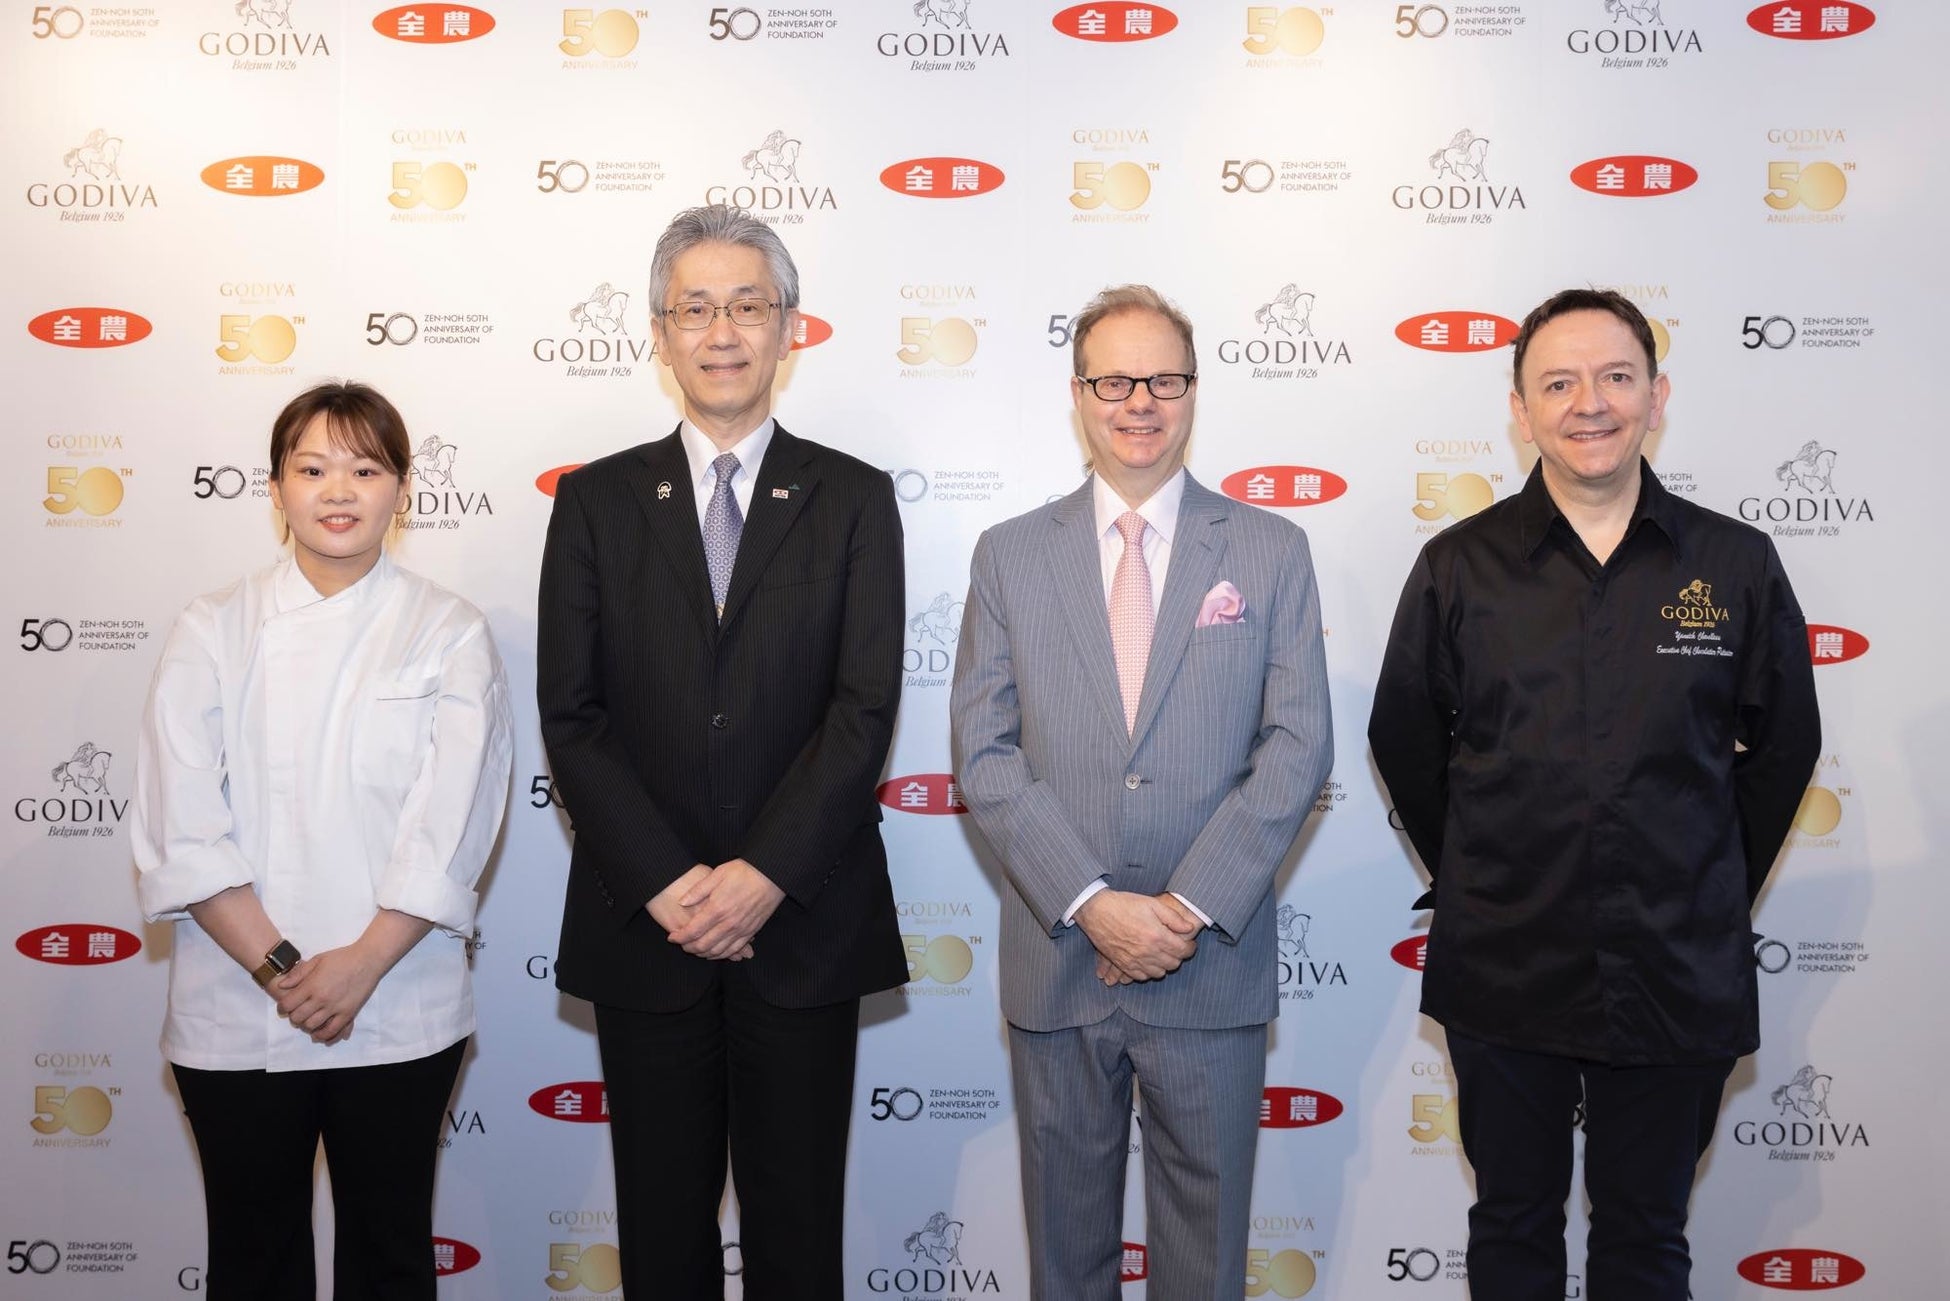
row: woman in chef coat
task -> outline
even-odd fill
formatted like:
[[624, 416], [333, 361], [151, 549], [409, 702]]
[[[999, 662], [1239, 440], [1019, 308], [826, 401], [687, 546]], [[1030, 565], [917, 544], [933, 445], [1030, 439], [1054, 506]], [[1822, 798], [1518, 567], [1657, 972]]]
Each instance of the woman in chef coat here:
[[467, 956], [481, 872], [495, 842], [507, 797], [511, 752], [508, 689], [486, 620], [472, 604], [395, 565], [383, 544], [410, 503], [411, 446], [399, 412], [368, 386], [332, 382], [301, 393], [276, 417], [270, 441], [271, 495], [286, 524], [291, 553], [275, 565], [192, 602], [173, 626], [155, 673], [141, 729], [133, 833], [142, 912], [176, 923], [162, 1049], [173, 1069], [202, 1163], [209, 1231], [208, 1283], [212, 1300], [313, 1296], [311, 1209], [314, 1157], [323, 1138], [335, 1204], [334, 1284], [338, 1297], [434, 1297], [431, 1214], [436, 1136], [475, 1019]]

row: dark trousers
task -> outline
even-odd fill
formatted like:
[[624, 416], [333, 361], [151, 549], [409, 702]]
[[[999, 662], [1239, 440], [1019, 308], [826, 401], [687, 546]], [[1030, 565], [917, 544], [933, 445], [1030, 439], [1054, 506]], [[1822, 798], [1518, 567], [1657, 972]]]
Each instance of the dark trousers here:
[[842, 1251], [845, 1169], [859, 1013], [858, 999], [807, 1009], [779, 1009], [756, 996], [744, 963], [720, 963], [715, 984], [697, 1004], [677, 1013], [649, 1013], [596, 1005], [597, 1033], [610, 1113], [624, 1294], [633, 1301], [698, 1301], [723, 1297], [727, 1254], [718, 1228], [728, 1149], [739, 1209], [739, 1259], [747, 1301], [841, 1301], [844, 1294]]
[[312, 1202], [315, 1157], [323, 1139], [335, 1207], [334, 1296], [340, 1301], [429, 1301], [437, 1295], [431, 1244], [435, 1156], [439, 1131], [466, 1044], [466, 1039], [431, 1056], [397, 1064], [275, 1073], [260, 1070], [214, 1071], [172, 1067], [197, 1146], [204, 1179], [208, 1233], [207, 1287], [211, 1301], [301, 1301], [315, 1296]]
[[1732, 1060], [1702, 1065], [1626, 1067], [1495, 1046], [1450, 1030], [1447, 1041], [1457, 1083], [1461, 1143], [1476, 1173], [1477, 1199], [1470, 1211], [1467, 1262], [1471, 1296], [1479, 1301], [1563, 1301], [1566, 1280], [1565, 1203], [1570, 1192], [1575, 1116], [1581, 1098], [1585, 1109], [1585, 1184], [1591, 1207], [1585, 1276], [1589, 1301], [1686, 1301], [1691, 1261], [1684, 1229], [1696, 1166], [1711, 1140]]

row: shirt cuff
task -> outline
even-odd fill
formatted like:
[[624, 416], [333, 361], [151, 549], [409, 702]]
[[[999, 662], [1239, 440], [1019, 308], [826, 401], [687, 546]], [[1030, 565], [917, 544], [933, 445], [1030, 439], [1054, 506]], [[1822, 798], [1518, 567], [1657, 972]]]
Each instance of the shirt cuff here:
[[477, 898], [476, 891], [438, 872], [409, 870], [391, 873], [380, 882], [374, 897], [375, 906], [421, 918], [444, 930], [467, 939], [473, 927]]
[[1108, 878], [1100, 876], [1088, 885], [1072, 902], [1062, 916], [1062, 921], [1065, 926], [1076, 926], [1075, 914], [1084, 903], [1101, 891], [1108, 888]]
[[179, 854], [139, 874], [138, 887], [139, 907], [149, 922], [176, 921], [189, 916], [188, 908], [236, 886], [254, 884], [254, 874], [233, 841], [227, 837]]
[[1172, 896], [1182, 904], [1207, 928], [1213, 928], [1215, 924], [1210, 916], [1200, 909], [1182, 894], [1176, 891], [1171, 891]]

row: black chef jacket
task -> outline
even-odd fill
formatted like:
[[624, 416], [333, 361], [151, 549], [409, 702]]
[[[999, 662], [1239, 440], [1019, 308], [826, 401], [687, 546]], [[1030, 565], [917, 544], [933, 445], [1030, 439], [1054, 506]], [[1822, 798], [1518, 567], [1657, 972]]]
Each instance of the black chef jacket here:
[[1763, 532], [1670, 495], [1641, 460], [1639, 504], [1620, 544], [1601, 566], [1550, 499], [1538, 465], [1521, 492], [1432, 537], [1419, 556], [1400, 600], [1378, 683], [1369, 733], [1375, 763], [1434, 886], [1415, 906], [1434, 906], [1420, 1007], [1441, 1024], [1494, 1044], [1622, 1065], [1698, 1063], [1752, 1053], [1760, 1040], [1750, 908], [1787, 833], [1819, 753], [1819, 722], [1805, 622], [1771, 541]]

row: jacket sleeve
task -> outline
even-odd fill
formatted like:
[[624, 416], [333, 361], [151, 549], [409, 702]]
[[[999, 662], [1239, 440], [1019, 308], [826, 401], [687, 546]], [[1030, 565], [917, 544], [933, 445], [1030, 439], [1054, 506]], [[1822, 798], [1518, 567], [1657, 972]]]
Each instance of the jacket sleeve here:
[[891, 477], [875, 472], [861, 491], [846, 560], [841, 634], [836, 679], [822, 720], [771, 794], [746, 834], [742, 856], [802, 907], [811, 907], [846, 845], [874, 805], [875, 791], [891, 743], [901, 688], [905, 593], [903, 531]]
[[475, 887], [496, 841], [508, 800], [512, 749], [509, 699], [505, 674], [484, 619], [465, 630], [445, 658], [433, 716], [432, 739], [418, 775], [404, 798], [393, 850], [375, 885], [375, 904], [427, 920], [450, 932], [465, 936], [472, 930], [478, 897]]
[[604, 681], [605, 619], [601, 582], [601, 556], [587, 512], [578, 472], [560, 478], [544, 547], [537, 607], [537, 693], [540, 723], [552, 773], [575, 829], [578, 856], [590, 865], [614, 910], [612, 920], [618, 928], [628, 924], [648, 901], [697, 864], [697, 859], [676, 835], [639, 778], [612, 717]]
[[1806, 623], [1771, 539], [1766, 539], [1766, 564], [1749, 652], [1743, 669], [1734, 735], [1740, 746], [1733, 763], [1734, 790], [1747, 864], [1749, 902], [1757, 897], [1786, 838], [1819, 755], [1821, 740], [1819, 714]]
[[1431, 886], [1410, 907], [1429, 908], [1435, 904], [1434, 880], [1440, 868], [1448, 803], [1448, 770], [1459, 697], [1454, 659], [1426, 547], [1417, 559], [1405, 585], [1386, 646], [1374, 698], [1368, 734], [1372, 756], [1401, 823], [1429, 875]]
[[996, 544], [987, 532], [978, 540], [971, 563], [971, 584], [965, 604], [951, 692], [951, 728], [957, 780], [975, 823], [1001, 862], [1002, 868], [1040, 923], [1052, 936], [1067, 930], [1063, 915], [1084, 889], [1108, 871], [1076, 831], [1051, 786], [1037, 777], [1021, 747], [1021, 712], [1010, 631]]
[[1307, 538], [1297, 529], [1283, 563], [1268, 626], [1261, 720], [1244, 779], [1225, 796], [1174, 870], [1168, 886], [1210, 916], [1221, 940], [1234, 944], [1271, 891], [1273, 879], [1331, 770], [1333, 751], [1329, 693], [1317, 589]]
[[234, 886], [254, 884], [255, 874], [233, 838], [233, 820], [228, 798], [222, 696], [213, 649], [214, 633], [200, 604], [191, 606], [173, 625], [153, 677], [139, 732], [131, 838], [138, 874], [139, 907], [149, 921], [177, 920], [188, 916], [188, 907]]

